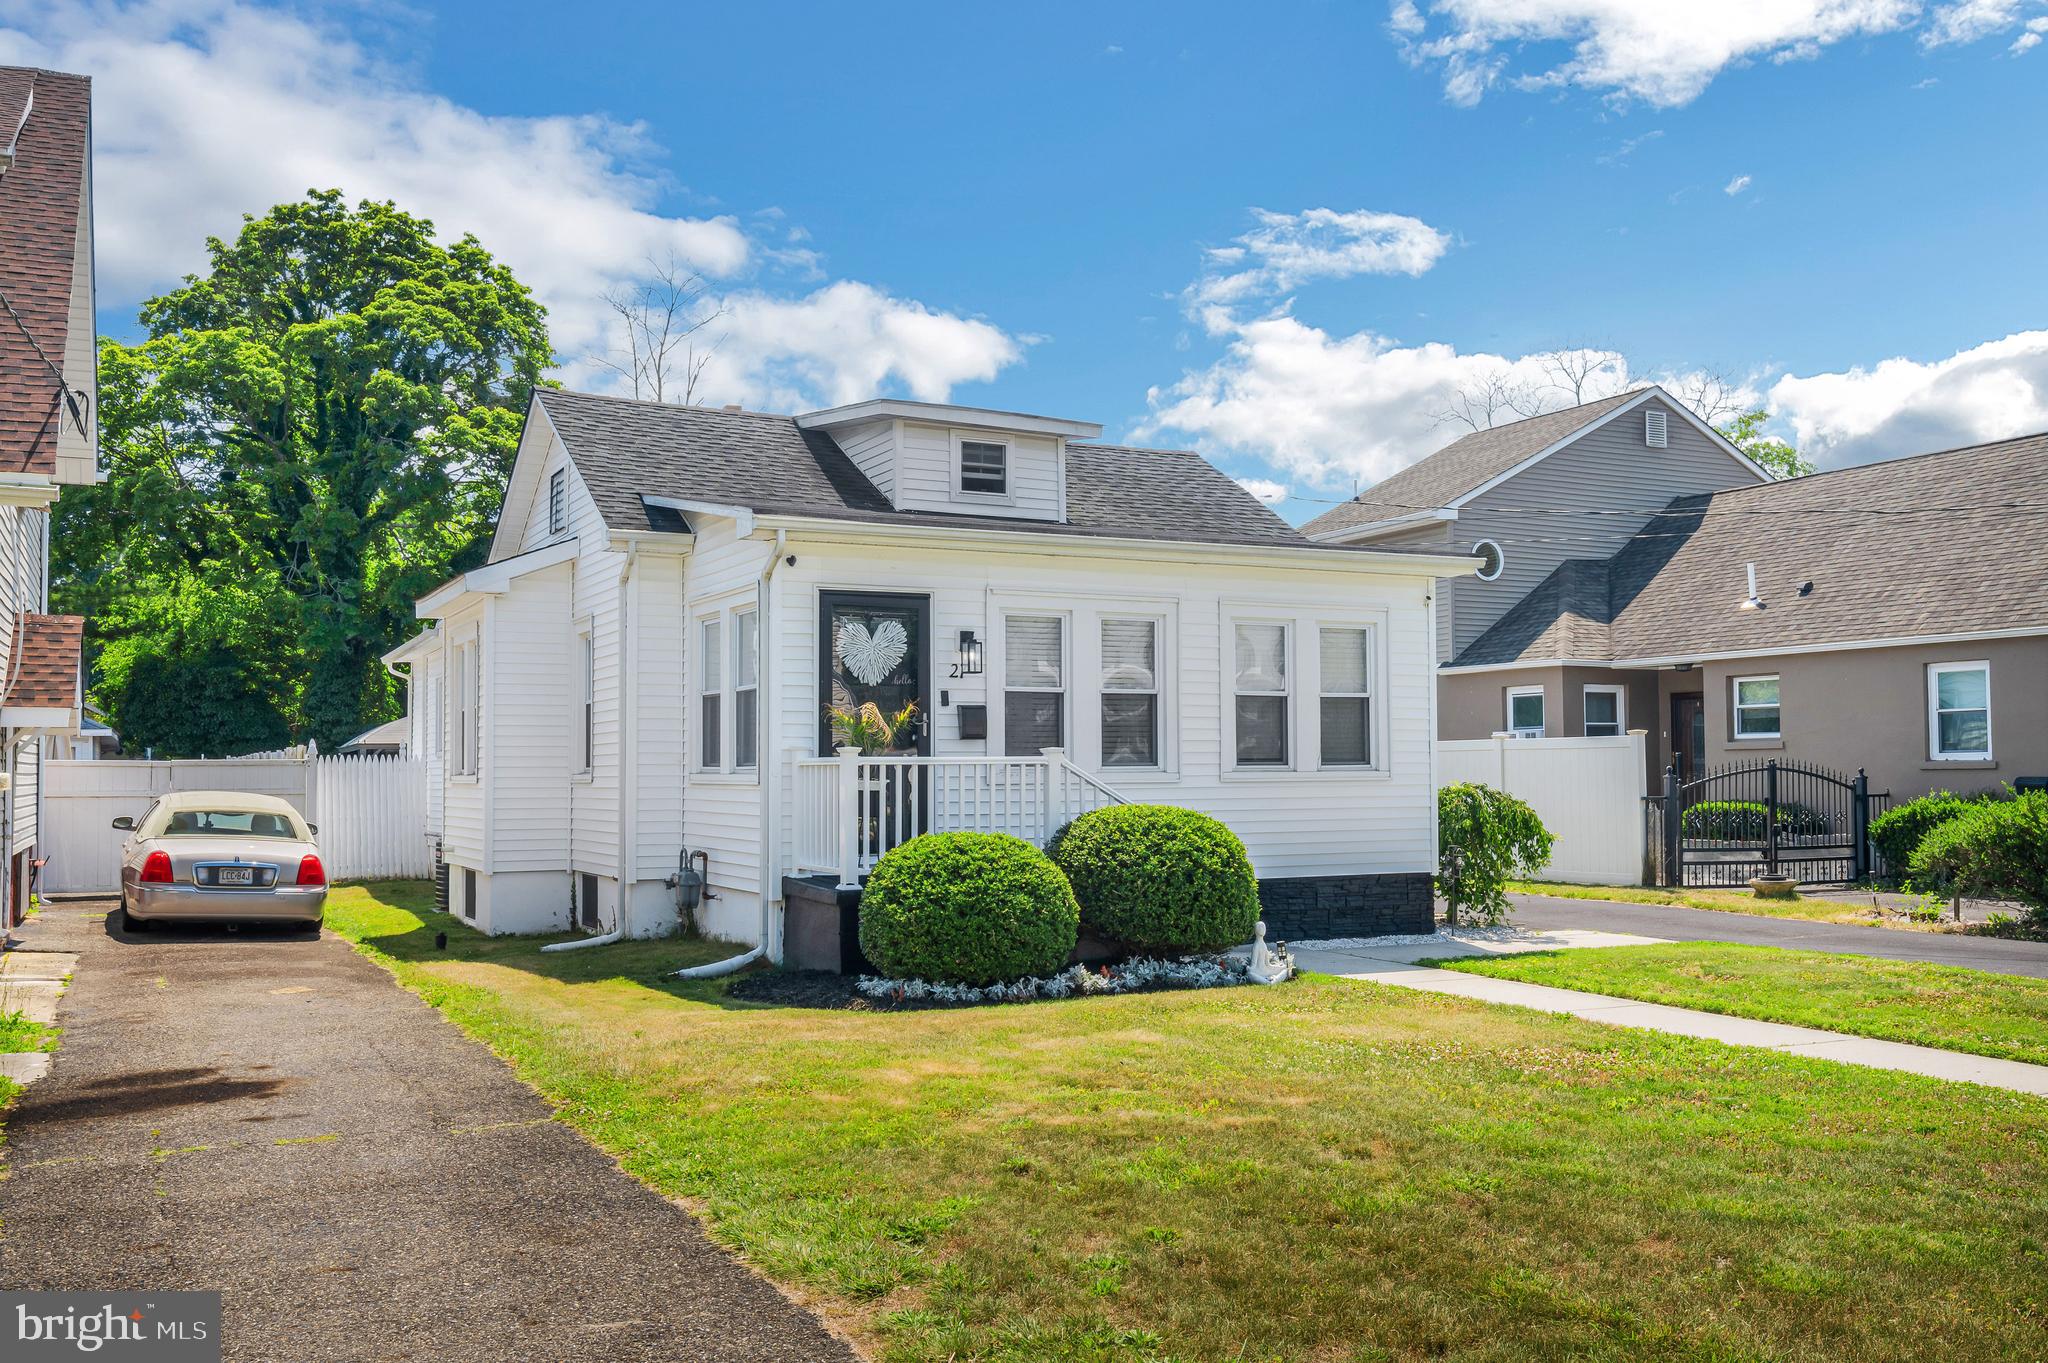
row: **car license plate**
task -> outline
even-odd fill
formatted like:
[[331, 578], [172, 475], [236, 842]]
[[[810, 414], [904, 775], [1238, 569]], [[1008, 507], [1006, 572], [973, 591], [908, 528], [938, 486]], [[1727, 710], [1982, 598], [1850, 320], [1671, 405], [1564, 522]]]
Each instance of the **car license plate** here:
[[216, 871], [217, 883], [222, 885], [239, 886], [249, 886], [254, 884], [254, 867], [221, 867]]

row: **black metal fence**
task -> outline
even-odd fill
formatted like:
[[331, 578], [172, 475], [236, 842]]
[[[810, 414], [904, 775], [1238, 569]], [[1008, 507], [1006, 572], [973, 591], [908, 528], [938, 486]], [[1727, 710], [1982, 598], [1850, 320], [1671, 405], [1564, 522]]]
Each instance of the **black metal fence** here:
[[1668, 886], [1741, 886], [1756, 878], [1785, 876], [1807, 884], [1845, 884], [1864, 880], [1884, 870], [1869, 837], [1870, 820], [1889, 805], [1889, 792], [1872, 792], [1864, 771], [1852, 777], [1803, 763], [1771, 761], [1710, 769], [1691, 781], [1681, 780], [1675, 765], [1666, 771], [1662, 795], [1646, 799], [1645, 830], [1658, 882]]

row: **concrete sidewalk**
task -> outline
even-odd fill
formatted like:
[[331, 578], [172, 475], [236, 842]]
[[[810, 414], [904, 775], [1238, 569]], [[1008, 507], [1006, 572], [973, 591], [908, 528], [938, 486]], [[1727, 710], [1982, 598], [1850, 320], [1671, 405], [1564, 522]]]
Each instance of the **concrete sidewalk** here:
[[[1998, 1088], [2048, 1098], [2048, 1066], [1999, 1059], [1491, 977], [1417, 964], [1421, 960], [1500, 953], [1503, 948], [1492, 943], [1417, 945], [1328, 945], [1293, 949], [1297, 967], [1346, 978], [1552, 1012], [1621, 1027], [1633, 1027]], [[1652, 944], [1656, 939], [1588, 940], [1621, 938], [1621, 934], [1557, 932], [1532, 935], [1532, 940], [1557, 939], [1551, 947], [1514, 945], [1505, 949], [1527, 951], [1602, 945]]]

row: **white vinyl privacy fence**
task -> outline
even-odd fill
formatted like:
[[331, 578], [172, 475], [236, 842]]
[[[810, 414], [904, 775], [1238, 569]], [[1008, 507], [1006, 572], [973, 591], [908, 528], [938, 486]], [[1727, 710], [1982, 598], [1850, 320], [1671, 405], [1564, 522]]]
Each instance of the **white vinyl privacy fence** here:
[[110, 826], [118, 815], [140, 816], [157, 797], [173, 792], [215, 790], [279, 796], [291, 802], [317, 829], [316, 840], [330, 879], [429, 877], [433, 872], [428, 810], [428, 781], [425, 764], [415, 759], [383, 755], [307, 756], [179, 761], [45, 761], [40, 852], [47, 858], [41, 883], [45, 893], [111, 893], [119, 888], [119, 848], [126, 835]]
[[1444, 741], [1438, 745], [1438, 773], [1441, 784], [1473, 782], [1507, 791], [1530, 805], [1557, 839], [1550, 867], [1542, 873], [1542, 879], [1614, 885], [1643, 883], [1646, 842], [1643, 821], [1643, 799], [1647, 792], [1646, 733], [1639, 730], [1620, 737], [1516, 738], [1499, 735], [1491, 739]]

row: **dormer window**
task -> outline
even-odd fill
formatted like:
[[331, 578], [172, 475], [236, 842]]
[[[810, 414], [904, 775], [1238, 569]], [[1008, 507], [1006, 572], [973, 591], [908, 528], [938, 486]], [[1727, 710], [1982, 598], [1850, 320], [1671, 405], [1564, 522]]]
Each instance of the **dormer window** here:
[[1009, 491], [1007, 480], [1008, 446], [1004, 442], [961, 438], [957, 443], [959, 454], [959, 489], [962, 493], [997, 496], [1007, 496]]

